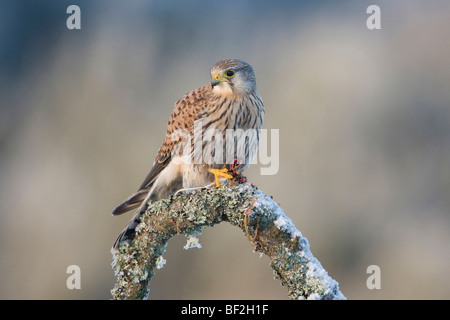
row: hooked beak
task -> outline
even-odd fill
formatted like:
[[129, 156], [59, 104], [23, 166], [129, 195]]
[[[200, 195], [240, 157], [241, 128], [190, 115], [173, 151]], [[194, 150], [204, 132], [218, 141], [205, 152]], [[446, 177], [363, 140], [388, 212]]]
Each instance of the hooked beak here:
[[212, 88], [217, 85], [223, 82], [225, 80], [217, 74], [214, 74], [213, 76], [213, 80], [211, 82], [211, 86]]

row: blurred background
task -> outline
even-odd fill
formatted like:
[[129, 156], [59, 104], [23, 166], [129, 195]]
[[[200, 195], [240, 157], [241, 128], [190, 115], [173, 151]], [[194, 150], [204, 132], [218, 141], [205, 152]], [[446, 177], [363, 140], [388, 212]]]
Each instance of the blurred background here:
[[[383, 1], [234, 1], [44, 1], [2, 0], [0, 8], [0, 299], [109, 299], [115, 280], [109, 248], [131, 215], [112, 217], [110, 211], [141, 184], [164, 137], [167, 122], [178, 97], [209, 82], [209, 67], [222, 58], [239, 58], [253, 65], [266, 109], [264, 129], [280, 129], [280, 168], [276, 175], [262, 176], [259, 164], [247, 171], [248, 179], [276, 200], [310, 243], [312, 251], [348, 299], [450, 299], [450, 290], [450, 154], [450, 2], [409, 0]], [[149, 299], [287, 299], [286, 289], [273, 276], [268, 257], [259, 257], [240, 230], [225, 223], [205, 230], [199, 239], [203, 249], [182, 250], [186, 240], [182, 235], [171, 239], [164, 255], [167, 265], [151, 281]], [[67, 268], [72, 263], [81, 267], [81, 290], [66, 289]], [[68, 30], [66, 8], [73, 3], [81, 7], [81, 30]], [[368, 30], [366, 8], [373, 3], [381, 7], [381, 30]], [[377, 264], [381, 270], [381, 290], [368, 290], [366, 267]]]

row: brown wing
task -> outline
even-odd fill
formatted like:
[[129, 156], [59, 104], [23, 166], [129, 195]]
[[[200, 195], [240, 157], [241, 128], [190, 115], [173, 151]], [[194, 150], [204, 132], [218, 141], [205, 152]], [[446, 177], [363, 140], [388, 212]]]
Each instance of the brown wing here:
[[140, 190], [149, 188], [161, 171], [165, 169], [170, 162], [172, 153], [175, 150], [180, 153], [181, 143], [183, 139], [183, 136], [177, 135], [175, 131], [181, 129], [190, 134], [192, 134], [194, 121], [198, 112], [205, 108], [206, 104], [206, 97], [211, 91], [211, 86], [208, 84], [198, 89], [191, 91], [176, 102], [173, 112], [169, 120], [165, 138], [156, 157], [152, 168], [139, 188]]
[[206, 105], [207, 95], [210, 94], [211, 86], [206, 85], [198, 89], [190, 92], [177, 101], [173, 112], [168, 123], [166, 135], [162, 145], [155, 159], [153, 166], [136, 193], [131, 196], [113, 210], [113, 215], [118, 215], [138, 207], [146, 197], [158, 175], [167, 167], [171, 160], [172, 151], [182, 146], [182, 136], [177, 137], [171, 135], [178, 129], [183, 129], [191, 134], [193, 129], [193, 124], [197, 115]]

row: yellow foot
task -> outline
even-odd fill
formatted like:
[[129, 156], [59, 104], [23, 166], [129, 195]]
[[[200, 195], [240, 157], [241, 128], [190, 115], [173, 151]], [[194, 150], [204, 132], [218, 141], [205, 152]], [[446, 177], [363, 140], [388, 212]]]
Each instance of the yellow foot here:
[[229, 179], [233, 179], [233, 177], [232, 175], [227, 172], [229, 172], [227, 168], [223, 168], [221, 169], [209, 169], [209, 172], [213, 173], [215, 177], [215, 183], [217, 187], [220, 187], [219, 177], [221, 177]]

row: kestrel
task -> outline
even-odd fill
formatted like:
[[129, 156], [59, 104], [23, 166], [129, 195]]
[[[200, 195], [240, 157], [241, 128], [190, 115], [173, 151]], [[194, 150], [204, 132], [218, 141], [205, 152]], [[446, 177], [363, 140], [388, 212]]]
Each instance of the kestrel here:
[[112, 215], [118, 215], [133, 209], [137, 209], [134, 215], [112, 246], [115, 251], [122, 241], [133, 239], [135, 235], [135, 229], [140, 222], [148, 201], [155, 201], [169, 196], [180, 190], [215, 185], [220, 186], [220, 178], [232, 179], [236, 173], [237, 166], [240, 174], [244, 168], [249, 166], [257, 152], [260, 132], [264, 117], [264, 107], [262, 99], [257, 90], [254, 69], [247, 63], [237, 59], [226, 59], [218, 62], [211, 69], [212, 82], [186, 94], [177, 101], [169, 121], [165, 138], [156, 156], [152, 168], [137, 191], [112, 211]]

